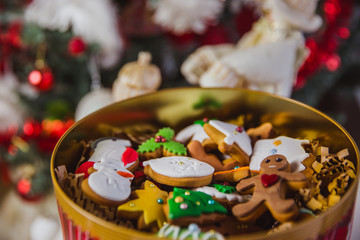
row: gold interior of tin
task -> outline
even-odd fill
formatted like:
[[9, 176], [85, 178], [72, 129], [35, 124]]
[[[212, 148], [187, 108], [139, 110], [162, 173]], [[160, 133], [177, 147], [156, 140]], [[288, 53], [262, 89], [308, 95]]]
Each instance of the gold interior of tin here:
[[[155, 126], [170, 126], [176, 131], [203, 117], [215, 118], [223, 120], [236, 118], [240, 115], [245, 115], [245, 128], [255, 127], [266, 121], [271, 122], [276, 130], [283, 135], [296, 138], [311, 139], [318, 139], [322, 146], [328, 146], [333, 154], [347, 147], [350, 154], [348, 159], [355, 163], [358, 176], [359, 166], [359, 153], [356, 145], [350, 135], [336, 122], [324, 114], [308, 106], [293, 100], [262, 92], [241, 89], [179, 88], [176, 89], [169, 89], [115, 103], [96, 112], [75, 123], [62, 137], [54, 150], [51, 162], [51, 170], [52, 178], [59, 205], [76, 224], [80, 224], [83, 229], [87, 229], [95, 236], [104, 236], [104, 239], [117, 239], [112, 236], [117, 233], [124, 239], [152, 239], [153, 235], [146, 234], [120, 227], [93, 216], [75, 204], [64, 193], [58, 185], [53, 169], [60, 165], [66, 165], [68, 171], [74, 171], [81, 154], [78, 142], [82, 140], [86, 141], [109, 135], [109, 130], [113, 128], [143, 128]], [[350, 208], [354, 202], [358, 177], [357, 178], [339, 203], [318, 217], [301, 223], [290, 230], [266, 236], [267, 239], [276, 239], [286, 237], [294, 237], [291, 239], [301, 239], [315, 236], [332, 227]], [[265, 237], [264, 233], [257, 233], [231, 237], [231, 239], [261, 239]], [[332, 219], [326, 219], [330, 213]]]

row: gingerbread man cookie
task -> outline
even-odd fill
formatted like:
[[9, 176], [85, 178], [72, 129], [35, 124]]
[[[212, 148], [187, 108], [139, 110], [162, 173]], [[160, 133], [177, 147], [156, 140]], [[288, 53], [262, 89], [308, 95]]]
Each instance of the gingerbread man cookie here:
[[240, 193], [253, 188], [253, 195], [249, 202], [238, 204], [232, 208], [233, 215], [241, 221], [248, 222], [254, 221], [268, 210], [277, 221], [284, 222], [297, 217], [298, 213], [298, 209], [294, 200], [292, 199], [286, 199], [286, 193], [289, 189], [296, 190], [306, 186], [307, 182], [307, 177], [303, 174], [290, 172], [290, 166], [285, 156], [281, 155], [271, 155], [263, 160], [260, 165], [260, 174], [250, 178], [242, 180], [237, 184], [236, 188]]
[[231, 155], [231, 158], [225, 160], [225, 163], [233, 161], [237, 161], [243, 166], [249, 165], [249, 157], [252, 153], [252, 149], [251, 140], [242, 126], [238, 126], [234, 124], [229, 123], [217, 120], [210, 120], [209, 123], [204, 124], [204, 130], [217, 145], [220, 152]]

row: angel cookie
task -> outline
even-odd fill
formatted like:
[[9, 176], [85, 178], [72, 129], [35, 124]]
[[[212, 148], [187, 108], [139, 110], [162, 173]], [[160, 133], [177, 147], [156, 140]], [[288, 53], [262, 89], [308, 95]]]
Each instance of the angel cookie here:
[[236, 189], [240, 193], [253, 188], [253, 195], [249, 202], [238, 204], [232, 208], [233, 215], [243, 222], [251, 222], [256, 220], [267, 210], [269, 210], [273, 217], [280, 222], [284, 222], [295, 218], [298, 214], [298, 209], [294, 200], [295, 199], [286, 199], [286, 193], [289, 189], [296, 190], [306, 186], [307, 182], [307, 177], [303, 174], [290, 172], [290, 166], [285, 156], [281, 155], [271, 155], [261, 161], [260, 168], [260, 174], [253, 177], [242, 180], [237, 184]]
[[137, 219], [137, 225], [139, 229], [146, 229], [151, 227], [155, 225], [160, 229], [163, 225], [166, 219], [163, 209], [163, 204], [165, 204], [168, 196], [168, 193], [159, 189], [155, 184], [147, 180], [144, 184], [144, 189], [134, 190], [137, 198], [119, 206], [117, 210], [117, 216], [127, 219]]
[[198, 187], [210, 184], [212, 180], [212, 177], [214, 172], [214, 168], [208, 164], [200, 161], [193, 158], [182, 156], [173, 156], [169, 157], [165, 157], [149, 160], [143, 162], [144, 169], [144, 173], [156, 181], [160, 183], [172, 186], [183, 187]]
[[205, 132], [203, 127], [205, 123], [208, 123], [210, 119], [206, 118], [201, 119], [203, 120], [198, 120], [196, 121], [192, 124], [184, 128], [177, 133], [175, 137], [175, 140], [184, 144], [186, 144], [190, 142], [191, 141], [199, 141], [206, 150], [206, 151], [210, 151], [217, 148], [216, 144], [213, 142], [206, 132]]
[[249, 165], [249, 157], [252, 153], [251, 140], [242, 126], [238, 126], [234, 124], [229, 123], [218, 120], [210, 120], [209, 123], [204, 124], [204, 130], [217, 145], [220, 152], [231, 155], [231, 159], [226, 159], [224, 163], [230, 162], [235, 160], [239, 162], [243, 166]]
[[260, 170], [260, 164], [263, 159], [269, 156], [276, 154], [280, 154], [286, 157], [287, 161], [289, 162], [290, 166], [292, 172], [300, 172], [304, 170], [306, 165], [302, 164], [304, 160], [312, 156], [304, 150], [303, 145], [306, 144], [310, 144], [309, 140], [301, 140], [284, 136], [280, 136], [273, 139], [264, 139], [257, 141], [254, 147], [252, 155], [250, 161], [250, 170], [255, 171]]

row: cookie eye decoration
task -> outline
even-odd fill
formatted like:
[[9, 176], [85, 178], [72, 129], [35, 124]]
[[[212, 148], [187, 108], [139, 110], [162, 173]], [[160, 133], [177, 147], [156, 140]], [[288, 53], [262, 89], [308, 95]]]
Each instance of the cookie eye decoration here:
[[268, 163], [272, 160], [268, 159], [265, 159], [264, 162], [266, 163]]
[[276, 162], [281, 162], [283, 159], [279, 157], [277, 157], [276, 160]]

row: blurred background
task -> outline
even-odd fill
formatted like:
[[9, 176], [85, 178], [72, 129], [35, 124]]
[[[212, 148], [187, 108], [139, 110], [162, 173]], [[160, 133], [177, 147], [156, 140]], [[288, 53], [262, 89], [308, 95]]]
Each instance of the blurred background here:
[[[52, 1], [40, 0], [0, 0], [0, 239], [61, 239], [58, 222], [56, 202], [52, 193], [49, 165], [52, 150], [61, 135], [76, 121], [99, 108], [123, 99], [121, 93], [115, 91], [115, 82], [121, 79], [120, 71], [127, 64], [137, 61], [140, 50], [150, 53], [128, 72], [160, 71], [146, 76], [153, 81], [148, 87], [141, 74], [125, 73], [139, 78], [137, 90], [144, 93], [159, 89], [197, 85], [185, 78], [180, 70], [183, 63], [189, 56], [202, 46], [215, 46], [221, 44], [235, 44], [253, 29], [254, 24], [265, 18], [264, 7], [270, 0], [211, 0], [207, 1], [145, 0], [56, 0]], [[360, 0], [332, 0], [310, 1], [317, 4], [313, 12], [306, 8], [309, 2], [300, 0], [287, 0], [296, 7], [302, 6], [303, 13], [321, 17], [322, 21], [318, 28], [311, 31], [295, 29], [303, 37], [307, 55], [299, 68], [295, 68], [296, 74], [291, 90], [290, 97], [317, 108], [336, 120], [346, 129], [359, 145], [360, 138]]]

